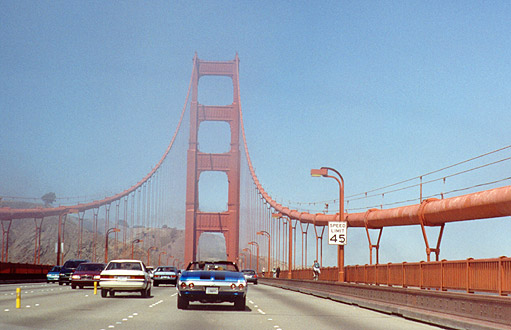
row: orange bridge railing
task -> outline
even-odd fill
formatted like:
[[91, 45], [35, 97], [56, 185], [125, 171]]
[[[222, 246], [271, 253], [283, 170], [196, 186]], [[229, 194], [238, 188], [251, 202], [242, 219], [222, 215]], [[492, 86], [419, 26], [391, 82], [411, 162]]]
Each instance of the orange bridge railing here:
[[[445, 260], [439, 261], [408, 263], [397, 263], [345, 266], [346, 282], [361, 284], [390, 286], [407, 288], [411, 287], [430, 290], [451, 291], [464, 291], [468, 293], [495, 293], [501, 295], [511, 294], [511, 257], [504, 257], [489, 259], [472, 259], [449, 261]], [[327, 267], [321, 269], [319, 280], [328, 281], [337, 281], [338, 277], [337, 267]], [[300, 269], [292, 271], [292, 279], [312, 279], [312, 269]], [[287, 278], [288, 270], [280, 272], [280, 277]]]

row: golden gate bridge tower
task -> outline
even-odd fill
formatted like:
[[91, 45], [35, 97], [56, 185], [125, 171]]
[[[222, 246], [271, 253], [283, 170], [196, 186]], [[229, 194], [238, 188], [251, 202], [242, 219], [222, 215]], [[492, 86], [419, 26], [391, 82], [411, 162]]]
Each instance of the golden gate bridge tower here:
[[[190, 124], [189, 147], [187, 154], [187, 175], [185, 233], [185, 249], [184, 260], [185, 264], [196, 259], [200, 235], [207, 232], [221, 233], [225, 236], [227, 260], [237, 261], [239, 253], [239, 231], [240, 189], [240, 152], [239, 148], [240, 120], [239, 81], [239, 59], [237, 53], [234, 61], [206, 61], [198, 59], [195, 53], [194, 62], [194, 67], [191, 85], [192, 95], [190, 106]], [[201, 173], [207, 171], [221, 171], [227, 173], [228, 185], [228, 202], [227, 211], [221, 212], [200, 212], [199, 205], [198, 183]], [[206, 121], [221, 121], [229, 123], [231, 136], [230, 149], [227, 153], [203, 153], [198, 150], [198, 132], [200, 124]], [[233, 88], [233, 104], [222, 106], [198, 104], [199, 79], [203, 76], [226, 76], [232, 78]]]

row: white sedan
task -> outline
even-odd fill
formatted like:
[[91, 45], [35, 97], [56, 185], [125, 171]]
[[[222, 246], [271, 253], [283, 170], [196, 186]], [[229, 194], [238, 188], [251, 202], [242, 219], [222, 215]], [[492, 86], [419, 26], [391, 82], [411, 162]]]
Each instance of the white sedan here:
[[109, 292], [111, 297], [115, 296], [115, 292], [140, 292], [143, 297], [150, 297], [152, 284], [152, 281], [148, 270], [142, 261], [138, 260], [126, 260], [113, 260], [108, 263], [105, 269], [101, 272], [100, 277], [101, 295], [104, 299]]

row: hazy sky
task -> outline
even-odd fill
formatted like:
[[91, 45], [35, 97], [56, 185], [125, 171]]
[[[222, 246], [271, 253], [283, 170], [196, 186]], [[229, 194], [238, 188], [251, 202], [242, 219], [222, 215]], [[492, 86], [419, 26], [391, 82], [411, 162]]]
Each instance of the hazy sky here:
[[[328, 165], [342, 171], [348, 196], [417, 176], [511, 144], [511, 2], [505, 1], [106, 1], [0, 1], [0, 196], [39, 197], [51, 190], [59, 197], [83, 195], [103, 196], [126, 189], [146, 175], [162, 156], [174, 131], [186, 96], [195, 51], [204, 60], [231, 60], [239, 54], [241, 99], [249, 148], [257, 174], [265, 189], [281, 203], [334, 200], [338, 189], [334, 180], [310, 178], [309, 169]], [[483, 221], [473, 231], [447, 226], [443, 244], [449, 247], [449, 235], [460, 236], [463, 243], [474, 239], [474, 234], [487, 233], [488, 240], [503, 239], [495, 247], [485, 241], [483, 247], [459, 254], [459, 243], [452, 244], [446, 258], [471, 256], [484, 249], [490, 257], [510, 253], [509, 220]], [[474, 175], [479, 183], [509, 177], [510, 161], [492, 170]], [[411, 240], [424, 252], [420, 229], [414, 228]], [[402, 261], [401, 251], [386, 251]], [[417, 189], [404, 198], [418, 198]], [[212, 98], [212, 105], [225, 100]]]

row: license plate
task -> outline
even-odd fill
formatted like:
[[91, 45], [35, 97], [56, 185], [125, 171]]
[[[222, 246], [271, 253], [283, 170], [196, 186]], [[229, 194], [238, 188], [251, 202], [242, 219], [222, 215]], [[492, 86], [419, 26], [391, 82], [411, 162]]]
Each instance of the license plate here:
[[207, 287], [206, 290], [206, 294], [218, 294], [219, 291], [218, 287]]
[[126, 276], [117, 276], [116, 279], [121, 281], [125, 281], [129, 278]]

